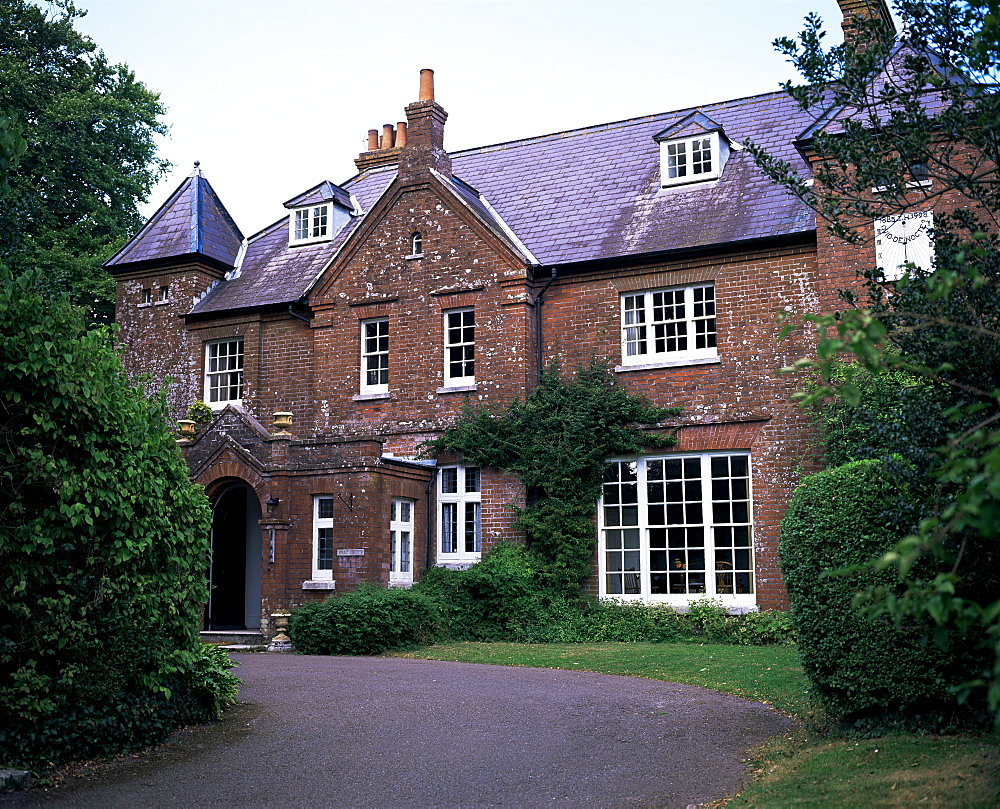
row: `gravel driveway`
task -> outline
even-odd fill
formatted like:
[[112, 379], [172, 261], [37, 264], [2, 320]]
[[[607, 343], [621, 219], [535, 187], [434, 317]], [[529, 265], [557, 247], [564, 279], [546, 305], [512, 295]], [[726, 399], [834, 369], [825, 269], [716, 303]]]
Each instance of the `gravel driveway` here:
[[750, 748], [791, 727], [791, 721], [760, 704], [691, 686], [602, 674], [403, 659], [323, 657], [244, 653], [235, 672], [244, 680], [239, 705], [216, 725], [189, 730], [154, 752], [52, 790], [17, 793], [0, 798], [3, 806], [136, 807], [683, 807], [717, 799], [737, 791], [747, 768], [740, 762]]

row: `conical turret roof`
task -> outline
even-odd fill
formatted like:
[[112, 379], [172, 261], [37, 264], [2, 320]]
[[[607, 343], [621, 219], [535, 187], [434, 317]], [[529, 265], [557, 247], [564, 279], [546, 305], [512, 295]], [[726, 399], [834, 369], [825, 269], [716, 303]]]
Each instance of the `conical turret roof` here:
[[195, 169], [153, 215], [140, 232], [103, 265], [111, 270], [127, 265], [199, 255], [231, 267], [235, 265], [244, 236], [197, 165]]

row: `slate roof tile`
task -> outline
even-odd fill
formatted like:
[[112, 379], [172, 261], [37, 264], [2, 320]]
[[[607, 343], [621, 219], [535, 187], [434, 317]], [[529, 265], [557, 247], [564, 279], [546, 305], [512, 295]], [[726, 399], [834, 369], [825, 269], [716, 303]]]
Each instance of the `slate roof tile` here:
[[[765, 178], [747, 152], [733, 150], [719, 180], [663, 189], [660, 185], [659, 147], [653, 136], [671, 130], [688, 132], [684, 119], [717, 122], [732, 143], [751, 140], [805, 173], [807, 169], [793, 142], [814, 120], [783, 93], [772, 93], [451, 153], [454, 179], [448, 184], [452, 191], [488, 225], [516, 246], [518, 241], [541, 265], [563, 264], [664, 252], [814, 231], [813, 212]], [[241, 268], [195, 303], [192, 314], [205, 315], [232, 310], [291, 303], [305, 296], [364, 216], [352, 218], [332, 242], [288, 247], [287, 216], [250, 238]], [[138, 256], [163, 256], [185, 248], [184, 194], [189, 193], [190, 177], [132, 242], [108, 264], [139, 260]], [[396, 177], [395, 165], [354, 176], [339, 186], [322, 182], [288, 202], [295, 205], [352, 194], [367, 213]], [[202, 243], [217, 254], [235, 257], [237, 248], [220, 202], [219, 213], [203, 231]]]
[[186, 178], [162, 206], [157, 210], [138, 234], [103, 265], [110, 269], [134, 263], [199, 254], [209, 257], [229, 266], [234, 266], [240, 251], [244, 236], [205, 177], [197, 169], [194, 174]]

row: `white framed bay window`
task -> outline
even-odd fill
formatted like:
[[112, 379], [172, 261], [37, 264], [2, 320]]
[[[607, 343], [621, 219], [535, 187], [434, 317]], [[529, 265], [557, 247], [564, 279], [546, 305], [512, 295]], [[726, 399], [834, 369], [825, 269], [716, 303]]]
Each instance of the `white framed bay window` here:
[[600, 555], [600, 596], [661, 602], [682, 606], [700, 598], [717, 598], [731, 608], [753, 608], [755, 604], [750, 458], [747, 453], [710, 453], [694, 455], [673, 455], [609, 461], [605, 467], [602, 498], [599, 510]]
[[631, 291], [621, 294], [621, 332], [622, 368], [650, 365], [674, 365], [713, 362], [718, 360], [717, 339], [716, 304], [714, 282], [656, 290]]
[[438, 476], [438, 563], [447, 566], [465, 566], [481, 559], [481, 472], [479, 467], [469, 466], [448, 466], [440, 468]]

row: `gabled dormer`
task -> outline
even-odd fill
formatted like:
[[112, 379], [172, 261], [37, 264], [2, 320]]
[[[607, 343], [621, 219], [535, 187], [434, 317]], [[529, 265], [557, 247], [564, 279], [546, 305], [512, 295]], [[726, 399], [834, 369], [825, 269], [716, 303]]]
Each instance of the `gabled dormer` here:
[[289, 245], [293, 246], [331, 241], [343, 228], [353, 215], [360, 213], [357, 203], [345, 189], [327, 181], [325, 181], [284, 203], [284, 207], [290, 210], [289, 223]]
[[721, 125], [700, 111], [694, 111], [673, 125], [656, 134], [653, 139], [660, 145], [661, 173], [661, 187], [669, 187], [716, 180], [720, 177], [733, 145], [725, 135]]

